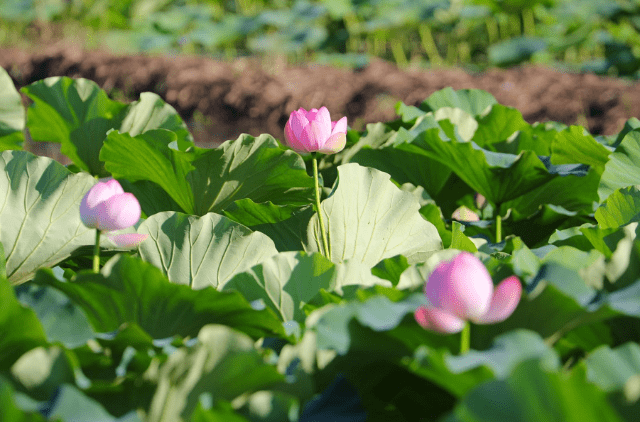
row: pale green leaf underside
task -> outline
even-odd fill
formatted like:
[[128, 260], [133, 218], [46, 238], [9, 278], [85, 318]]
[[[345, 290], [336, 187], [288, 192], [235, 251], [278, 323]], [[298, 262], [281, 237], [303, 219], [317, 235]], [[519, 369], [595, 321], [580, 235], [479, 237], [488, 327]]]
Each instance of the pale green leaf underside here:
[[21, 149], [24, 138], [23, 130], [25, 125], [25, 111], [22, 104], [20, 95], [16, 90], [10, 77], [4, 69], [0, 67], [0, 150], [13, 149]]
[[271, 308], [279, 314], [283, 321], [295, 320], [300, 323], [304, 323], [306, 315], [303, 311], [302, 306], [311, 300], [322, 289], [342, 294], [346, 286], [367, 287], [378, 284], [391, 288], [391, 283], [373, 276], [369, 268], [358, 262], [348, 262], [341, 264], [334, 264], [318, 253], [308, 255], [303, 252], [295, 252], [291, 251], [281, 253], [263, 261], [249, 270], [236, 275], [223, 288], [238, 290], [249, 301], [262, 299], [267, 307]]
[[173, 212], [164, 212], [152, 215], [140, 225], [138, 232], [148, 234], [149, 238], [139, 246], [141, 258], [161, 269], [173, 283], [188, 285], [195, 289], [200, 289], [210, 285], [219, 289], [234, 275], [247, 270], [256, 264], [278, 253], [272, 240], [262, 233], [255, 232], [221, 215], [210, 213], [200, 217]]
[[[332, 194], [321, 205], [329, 240], [329, 245], [333, 262], [342, 262], [348, 259], [359, 261], [371, 267], [383, 259], [402, 254], [412, 263], [424, 260], [435, 251], [442, 249], [442, 243], [435, 226], [423, 219], [419, 213], [420, 206], [416, 198], [410, 193], [401, 190], [392, 183], [389, 175], [380, 171], [353, 163], [338, 167], [338, 178]], [[309, 222], [306, 248], [311, 252], [319, 251], [320, 237], [320, 227], [316, 213]]]
[[38, 268], [52, 266], [65, 259], [78, 247], [92, 244], [95, 240], [95, 232], [85, 227], [80, 220], [79, 206], [82, 198], [96, 181], [86, 173], [73, 174], [56, 161], [46, 157], [38, 157], [25, 151], [4, 151], [0, 157], [0, 166], [3, 170], [0, 174], [0, 240], [4, 246], [8, 279], [15, 285], [29, 280]]

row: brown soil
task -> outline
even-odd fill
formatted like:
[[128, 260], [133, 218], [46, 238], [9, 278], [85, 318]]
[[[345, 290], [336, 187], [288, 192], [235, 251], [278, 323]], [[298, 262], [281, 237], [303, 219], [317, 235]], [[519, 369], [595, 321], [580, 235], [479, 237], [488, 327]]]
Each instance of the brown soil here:
[[[640, 116], [640, 84], [588, 74], [571, 74], [547, 68], [529, 66], [471, 74], [461, 70], [400, 70], [393, 65], [382, 61], [374, 61], [366, 68], [354, 70], [315, 65], [293, 67], [274, 59], [268, 62], [242, 58], [229, 62], [220, 62], [204, 57], [182, 56], [119, 56], [97, 51], [83, 51], [74, 47], [52, 46], [36, 53], [15, 49], [0, 49], [0, 65], [8, 71], [18, 88], [49, 76], [83, 77], [93, 80], [117, 99], [135, 101], [142, 91], [155, 91], [177, 109], [189, 125], [199, 146], [213, 146], [244, 133], [256, 134], [269, 133], [281, 140], [283, 136], [283, 128], [290, 112], [300, 107], [310, 108], [327, 106], [335, 120], [345, 114], [352, 128], [362, 130], [367, 123], [395, 120], [394, 104], [399, 100], [415, 106], [435, 91], [451, 85], [454, 89], [477, 88], [491, 92], [500, 103], [517, 108], [528, 122], [554, 120], [569, 124], [581, 124], [595, 134], [613, 134], [621, 129], [626, 119]], [[27, 145], [32, 151], [45, 155], [51, 155], [46, 145]]]

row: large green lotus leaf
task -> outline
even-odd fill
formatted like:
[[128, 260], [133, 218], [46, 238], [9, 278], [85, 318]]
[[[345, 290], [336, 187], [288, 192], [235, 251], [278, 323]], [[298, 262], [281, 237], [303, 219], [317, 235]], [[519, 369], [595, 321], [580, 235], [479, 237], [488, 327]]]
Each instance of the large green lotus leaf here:
[[73, 174], [56, 161], [46, 157], [39, 157], [24, 151], [4, 151], [0, 157], [0, 167], [3, 171], [0, 175], [0, 240], [4, 246], [7, 276], [13, 284], [20, 284], [30, 279], [38, 268], [52, 266], [69, 257], [74, 250], [80, 246], [91, 245], [95, 242], [95, 231], [89, 229], [83, 225], [80, 219], [79, 207], [82, 197], [97, 181], [88, 174], [84, 173]]
[[474, 387], [481, 382], [493, 378], [503, 379], [508, 377], [517, 365], [529, 359], [541, 359], [548, 367], [558, 369], [560, 360], [554, 350], [544, 342], [540, 336], [531, 331], [519, 329], [510, 331], [495, 338], [491, 347], [485, 350], [479, 351], [473, 349], [463, 355], [454, 355], [447, 351], [429, 349], [424, 346], [418, 348], [414, 354], [413, 360], [408, 363], [408, 368], [418, 375], [432, 381], [456, 396], [461, 397], [465, 395]]
[[598, 174], [602, 175], [606, 164], [609, 159], [610, 152], [605, 146], [598, 142], [581, 126], [572, 126], [558, 133], [557, 134], [552, 144], [551, 160], [552, 164], [586, 164], [594, 168]]
[[257, 203], [270, 201], [278, 205], [305, 205], [311, 202], [313, 191], [313, 178], [307, 175], [304, 163], [300, 156], [292, 151], [282, 149], [271, 135], [261, 135], [258, 139], [246, 134], [233, 141], [229, 141], [214, 149], [197, 148], [184, 152], [173, 149], [169, 146], [175, 139], [156, 130], [136, 137], [110, 131], [100, 156], [105, 162], [105, 167], [117, 178], [125, 178], [131, 181], [146, 180], [161, 186], [186, 213], [200, 215], [210, 212], [221, 212], [236, 200], [248, 198]]
[[551, 122], [546, 122], [542, 123], [538, 122], [521, 128], [515, 133], [504, 141], [491, 143], [491, 149], [499, 152], [517, 154], [521, 151], [528, 150], [534, 151], [539, 156], [551, 156], [551, 146], [560, 128], [558, 128]]
[[559, 369], [560, 365], [559, 358], [555, 352], [537, 333], [526, 330], [518, 329], [510, 331], [495, 338], [492, 347], [483, 351], [471, 350], [463, 355], [452, 355], [447, 357], [446, 362], [452, 373], [459, 373], [483, 365], [491, 369], [496, 378], [506, 378], [519, 363], [531, 359], [541, 359], [547, 368]]
[[[225, 402], [220, 402], [211, 408], [205, 409], [200, 402], [192, 412], [190, 422], [250, 422], [250, 420], [238, 414], [230, 405]], [[269, 415], [270, 412], [275, 410], [273, 403], [262, 401], [259, 403], [267, 407], [269, 411], [259, 412], [260, 417], [261, 416]], [[249, 405], [252, 410], [255, 408], [253, 406]], [[267, 392], [259, 392], [263, 394]]]
[[[6, 262], [4, 252], [4, 247], [1, 241], [0, 244], [0, 280], [7, 280], [6, 266]], [[1, 229], [1, 223], [0, 225], [0, 231]]]
[[4, 421], [21, 422], [45, 422], [45, 418], [37, 411], [34, 411], [27, 413], [20, 409], [16, 404], [14, 388], [10, 382], [0, 374], [0, 420]]
[[400, 184], [411, 183], [417, 186], [422, 186], [432, 196], [440, 192], [451, 173], [448, 167], [422, 154], [420, 150], [407, 150], [405, 143], [409, 142], [419, 133], [429, 127], [439, 127], [437, 122], [431, 114], [418, 120], [414, 126], [408, 130], [402, 127], [396, 132], [391, 130], [388, 126], [381, 123], [367, 125], [367, 133], [360, 138], [356, 144], [344, 152], [342, 163], [354, 162], [364, 166], [375, 168], [391, 175], [392, 179]]
[[[613, 250], [606, 264], [606, 275], [609, 281], [615, 284], [616, 287], [621, 288], [633, 284], [640, 276], [640, 236], [640, 225], [637, 223], [631, 223], [615, 231], [611, 235], [601, 237], [601, 247]], [[593, 238], [597, 238], [603, 235], [594, 234]]]
[[420, 108], [426, 111], [435, 111], [442, 107], [446, 107], [459, 108], [473, 116], [478, 116], [482, 114], [490, 107], [497, 103], [496, 99], [489, 93], [485, 91], [476, 89], [470, 89], [454, 90], [450, 86], [434, 93], [420, 104]]
[[16, 293], [19, 301], [33, 310], [38, 317], [46, 333], [49, 342], [59, 342], [70, 348], [80, 347], [90, 339], [94, 338], [95, 334], [88, 319], [80, 307], [74, 304], [67, 296], [53, 288], [46, 286], [39, 286], [32, 283], [27, 283], [16, 287]]
[[165, 422], [187, 420], [200, 401], [200, 396], [205, 393], [209, 395], [214, 403], [223, 400], [230, 401], [241, 395], [284, 385], [284, 376], [277, 371], [276, 367], [267, 364], [260, 353], [254, 346], [254, 341], [249, 337], [224, 326], [216, 325], [207, 325], [202, 328], [197, 336], [198, 342], [193, 348], [180, 348], [171, 354], [168, 359], [156, 368], [152, 368], [146, 375], [159, 385], [150, 405], [146, 420], [156, 422]]
[[143, 422], [133, 410], [120, 417], [115, 417], [106, 410], [103, 405], [74, 386], [69, 384], [60, 385], [56, 395], [49, 401], [43, 403], [45, 409], [47, 409], [48, 421], [59, 421], [92, 422], [96, 421], [105, 422]]
[[140, 225], [138, 232], [148, 234], [149, 238], [139, 246], [140, 257], [161, 269], [171, 282], [187, 285], [194, 289], [200, 289], [211, 286], [219, 289], [236, 274], [247, 270], [256, 264], [278, 253], [273, 241], [263, 233], [255, 232], [221, 215], [210, 213], [201, 217], [173, 212], [165, 212], [152, 215]]
[[582, 369], [573, 370], [569, 374], [549, 371], [541, 361], [533, 359], [520, 364], [507, 379], [491, 381], [479, 385], [466, 396], [457, 406], [448, 421], [455, 422], [511, 422], [515, 421], [526, 422], [552, 421], [575, 422], [620, 422], [624, 420], [616, 412], [604, 392], [587, 380]]
[[119, 127], [125, 112], [127, 105], [109, 99], [106, 94], [95, 82], [85, 79], [73, 79], [66, 77], [51, 77], [36, 82], [21, 89], [33, 102], [27, 111], [27, 124], [31, 137], [36, 141], [47, 141], [61, 143], [61, 152], [71, 159], [79, 168], [95, 175], [109, 176], [98, 158], [100, 148], [108, 130]]
[[547, 183], [537, 187], [515, 199], [505, 202], [502, 207], [503, 212], [510, 208], [518, 211], [519, 217], [513, 218], [526, 219], [546, 205], [554, 205], [559, 206], [570, 212], [578, 212], [591, 213], [598, 202], [597, 188], [600, 181], [600, 175], [595, 168], [590, 168], [585, 175], [581, 175], [579, 171], [554, 178]]
[[[420, 377], [429, 380], [450, 394], [458, 398], [463, 397], [473, 388], [480, 383], [494, 378], [494, 374], [487, 366], [477, 365], [475, 367], [460, 371], [452, 370], [446, 360], [451, 357], [451, 352], [443, 348], [435, 349], [421, 344], [414, 352], [412, 359], [402, 359], [401, 363], [407, 366], [408, 370]], [[426, 333], [429, 331], [422, 330]]]
[[598, 222], [599, 227], [603, 229], [616, 228], [626, 225], [630, 223], [640, 221], [640, 185], [618, 189], [610, 194], [601, 206], [595, 211], [595, 217]]
[[224, 286], [224, 290], [234, 289], [242, 293], [247, 300], [252, 301], [261, 299], [265, 304], [279, 314], [283, 321], [295, 320], [299, 323], [304, 323], [306, 316], [303, 310], [303, 306], [316, 296], [321, 289], [342, 294], [344, 290], [379, 285], [391, 287], [391, 283], [373, 276], [369, 268], [357, 262], [347, 262], [340, 264], [333, 264], [318, 252], [308, 255], [303, 252], [284, 252], [267, 259], [249, 270], [236, 275]]
[[454, 138], [463, 141], [469, 141], [473, 138], [475, 133], [478, 128], [478, 123], [472, 115], [459, 108], [446, 107], [442, 107], [433, 112], [433, 116], [449, 138]]
[[298, 251], [303, 249], [306, 228], [313, 213], [313, 206], [276, 205], [271, 202], [256, 204], [251, 199], [245, 198], [236, 201], [224, 210], [224, 215], [236, 222], [248, 227], [252, 230], [264, 233], [273, 240], [278, 251]]
[[523, 118], [521, 113], [517, 109], [504, 106], [500, 104], [494, 104], [491, 108], [489, 112], [483, 115], [478, 118], [478, 127], [471, 140], [481, 147], [489, 150], [503, 152], [494, 145], [506, 140], [516, 132], [527, 129], [529, 125]]
[[62, 292], [82, 308], [96, 331], [107, 332], [117, 330], [123, 323], [136, 323], [153, 338], [160, 339], [176, 335], [194, 337], [205, 324], [214, 323], [231, 326], [256, 338], [282, 335], [283, 331], [281, 323], [273, 313], [267, 310], [255, 311], [238, 292], [219, 292], [211, 287], [196, 291], [186, 286], [170, 283], [160, 270], [149, 263], [124, 255], [119, 255], [109, 260], [98, 275], [87, 271], [78, 273], [70, 282], [61, 282], [55, 278], [50, 270], [40, 270], [33, 282], [51, 286]]
[[278, 205], [308, 205], [313, 197], [314, 179], [307, 174], [304, 162], [300, 156], [293, 151], [283, 149], [272, 136], [264, 134], [256, 137], [244, 134], [234, 141], [224, 143], [218, 148], [211, 150], [203, 150], [193, 162], [195, 169], [189, 178], [196, 199], [196, 214], [202, 215], [208, 212], [220, 212], [237, 199], [250, 198], [254, 203], [271, 202]]
[[0, 67], [0, 151], [7, 150], [20, 150], [24, 141], [25, 111], [21, 101], [20, 95], [15, 88], [9, 75], [4, 69]]
[[173, 107], [163, 101], [156, 93], [142, 93], [139, 100], [131, 104], [126, 104], [110, 100], [104, 92], [94, 82], [84, 79], [73, 79], [65, 77], [52, 77], [34, 83], [21, 90], [35, 102], [28, 108], [27, 118], [28, 128], [33, 139], [37, 141], [51, 141], [61, 143], [61, 151], [71, 159], [78, 167], [95, 175], [109, 176], [98, 156], [108, 131], [116, 128], [120, 133], [129, 132], [132, 137], [153, 129], [165, 129], [175, 132], [177, 139], [174, 148], [182, 151], [193, 145], [193, 138], [189, 133], [186, 125]]
[[601, 202], [616, 190], [625, 187], [640, 184], [640, 131], [634, 130], [628, 133], [610, 156], [603, 173], [598, 192]]
[[605, 296], [602, 303], [619, 314], [640, 318], [640, 277], [635, 282], [610, 294]]
[[120, 184], [126, 192], [132, 192], [140, 204], [142, 212], [142, 217], [145, 218], [154, 214], [165, 211], [171, 211], [182, 212], [183, 208], [161, 187], [155, 183], [147, 180], [139, 180], [135, 182], [131, 182], [126, 179], [119, 179]]
[[177, 142], [176, 149], [183, 151], [189, 147], [194, 145], [193, 138], [189, 132], [187, 126], [177, 112], [171, 105], [166, 103], [159, 95], [151, 92], [142, 92], [138, 101], [132, 103], [118, 130], [123, 133], [126, 132], [133, 136], [155, 129], [164, 129], [169, 130], [175, 133], [177, 137]]
[[[195, 200], [186, 175], [195, 168], [191, 165], [192, 154], [170, 148], [170, 144], [177, 141], [177, 135], [173, 132], [162, 129], [157, 129], [135, 136], [115, 131], [109, 132], [100, 153], [100, 159], [104, 160], [106, 169], [116, 178], [125, 178], [131, 182], [142, 181], [151, 181], [158, 185], [187, 213], [194, 213]], [[135, 195], [142, 189], [135, 189], [135, 184], [132, 190]], [[149, 207], [144, 207], [146, 212]]]
[[402, 122], [406, 123], [411, 122], [428, 112], [426, 111], [414, 106], [407, 105], [400, 101], [398, 101], [394, 107], [396, 114], [400, 116]]
[[[442, 243], [435, 226], [422, 218], [419, 212], [420, 205], [415, 197], [411, 193], [399, 190], [391, 181], [388, 174], [353, 163], [338, 167], [339, 175], [331, 194], [321, 205], [333, 263], [348, 260], [356, 260], [372, 267], [383, 259], [402, 254], [412, 263], [423, 260], [437, 250], [442, 249]], [[321, 241], [319, 219], [314, 215], [309, 223], [306, 248], [313, 252], [319, 251]]]
[[640, 375], [640, 347], [637, 343], [629, 342], [613, 349], [606, 345], [600, 347], [590, 353], [583, 362], [587, 369], [587, 378], [592, 382], [600, 387], [604, 391], [622, 390], [627, 382], [631, 377]]
[[22, 355], [12, 366], [10, 370], [13, 380], [27, 390], [30, 396], [40, 400], [46, 400], [50, 398], [61, 384], [68, 383], [74, 383], [75, 380], [73, 364], [68, 352], [59, 346], [54, 346], [46, 347], [40, 346], [29, 351]]
[[[346, 354], [356, 339], [350, 337], [349, 324], [352, 319], [357, 320], [359, 324], [378, 332], [392, 330], [398, 327], [408, 313], [413, 313], [418, 306], [427, 304], [423, 294], [410, 295], [400, 302], [393, 302], [384, 295], [377, 295], [369, 298], [363, 302], [355, 300], [344, 304], [336, 305], [327, 305], [313, 312], [307, 319], [307, 327], [313, 329], [317, 334], [317, 349], [331, 349], [342, 355]], [[443, 338], [438, 347], [448, 343], [450, 339]], [[415, 328], [420, 332], [425, 331], [415, 322]], [[408, 343], [413, 340], [407, 339]]]
[[240, 292], [249, 301], [262, 299], [266, 306], [278, 313], [283, 321], [295, 320], [300, 323], [304, 322], [306, 316], [302, 308], [307, 303], [322, 289], [329, 291], [336, 271], [334, 264], [318, 253], [308, 255], [303, 252], [285, 252], [274, 256], [253, 267], [249, 270], [236, 275], [224, 286], [224, 290], [234, 289]]
[[517, 155], [493, 152], [481, 148], [472, 142], [460, 142], [454, 139], [444, 140], [438, 129], [429, 129], [418, 135], [412, 144], [424, 150], [426, 155], [445, 164], [453, 171], [466, 183], [493, 203], [502, 203], [508, 200], [516, 198], [550, 181], [559, 175], [552, 173], [533, 151], [522, 151]]
[[13, 289], [7, 280], [0, 278], [0, 372], [7, 371], [12, 364], [24, 353], [36, 347], [46, 345], [47, 341], [44, 331], [35, 313], [30, 309], [23, 307], [16, 298]]

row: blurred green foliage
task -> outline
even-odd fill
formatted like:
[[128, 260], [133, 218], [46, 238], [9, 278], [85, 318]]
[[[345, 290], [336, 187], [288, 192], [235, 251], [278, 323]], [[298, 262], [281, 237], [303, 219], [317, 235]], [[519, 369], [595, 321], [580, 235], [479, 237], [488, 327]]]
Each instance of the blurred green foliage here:
[[612, 75], [635, 77], [640, 68], [640, 0], [535, 0], [222, 0], [0, 0], [0, 45], [15, 45], [30, 39], [37, 42], [57, 36], [80, 38], [88, 47], [106, 47], [119, 52], [174, 52], [207, 54], [217, 58], [230, 58], [246, 55], [285, 55], [291, 62], [312, 61], [356, 67], [364, 65], [373, 56], [392, 61], [403, 67], [414, 64], [432, 67], [461, 65], [481, 70], [489, 66], [508, 66], [529, 62], [553, 65], [562, 64], [574, 69]]

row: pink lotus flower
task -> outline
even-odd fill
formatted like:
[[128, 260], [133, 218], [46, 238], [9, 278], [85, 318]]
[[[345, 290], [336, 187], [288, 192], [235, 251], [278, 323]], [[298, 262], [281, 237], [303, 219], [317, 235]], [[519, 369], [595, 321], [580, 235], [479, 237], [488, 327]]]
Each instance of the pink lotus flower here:
[[[104, 232], [116, 231], [130, 227], [137, 223], [141, 214], [141, 209], [138, 201], [133, 194], [124, 192], [120, 184], [114, 178], [106, 182], [100, 182], [96, 184], [86, 193], [81, 202], [80, 209], [80, 216], [84, 225], [90, 228], [94, 228]], [[133, 247], [145, 240], [148, 235], [133, 233], [114, 235], [107, 235], [116, 245], [123, 247]]]
[[346, 145], [347, 118], [343, 117], [339, 120], [335, 122], [331, 122], [329, 111], [325, 106], [318, 109], [311, 109], [309, 112], [302, 108], [292, 112], [285, 126], [285, 135], [286, 145], [298, 153], [313, 152], [320, 152], [326, 154], [334, 154], [342, 150]]
[[494, 289], [490, 275], [480, 260], [468, 252], [461, 252], [452, 261], [441, 262], [429, 277], [425, 286], [425, 293], [432, 306], [428, 307], [422, 306], [416, 310], [414, 315], [416, 320], [423, 328], [443, 333], [456, 333], [461, 331], [468, 320], [478, 324], [491, 324], [505, 320], [513, 313], [520, 299], [522, 288], [519, 279], [515, 276], [511, 276], [505, 279]]

